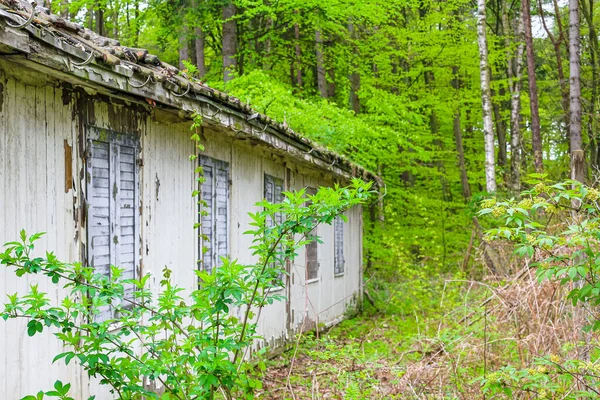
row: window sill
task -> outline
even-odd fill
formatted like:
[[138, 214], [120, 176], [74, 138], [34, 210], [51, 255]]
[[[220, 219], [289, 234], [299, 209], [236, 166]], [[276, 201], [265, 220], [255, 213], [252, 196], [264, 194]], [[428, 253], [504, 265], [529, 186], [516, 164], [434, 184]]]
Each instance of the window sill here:
[[318, 278], [309, 279], [306, 281], [306, 285], [307, 284], [315, 283], [320, 281], [320, 277], [316, 277]]
[[341, 272], [341, 273], [334, 274], [334, 278], [344, 277], [345, 276], [345, 272]]

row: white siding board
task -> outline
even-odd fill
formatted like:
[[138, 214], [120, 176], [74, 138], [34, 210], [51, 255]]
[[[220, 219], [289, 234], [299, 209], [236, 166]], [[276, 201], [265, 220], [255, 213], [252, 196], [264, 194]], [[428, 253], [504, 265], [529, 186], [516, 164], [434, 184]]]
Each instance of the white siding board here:
[[[8, 89], [8, 84], [2, 71], [0, 71], [0, 82], [3, 86], [2, 97], [0, 100], [3, 104], [3, 109], [0, 113], [0, 198], [2, 206], [0, 206], [0, 220], [4, 221], [8, 225], [8, 209], [9, 205], [7, 199], [3, 198], [4, 194], [8, 193], [9, 185], [8, 187], [9, 177], [12, 173], [8, 159], [8, 150], [7, 113], [9, 92]], [[6, 331], [7, 325], [3, 323], [0, 327], [0, 394], [7, 394], [7, 374], [5, 373], [7, 348], [7, 333]], [[2, 294], [1, 302], [5, 302], [6, 284], [9, 279], [2, 279], [3, 284], [0, 284], [0, 290]], [[4, 277], [1, 272], [0, 277]]]

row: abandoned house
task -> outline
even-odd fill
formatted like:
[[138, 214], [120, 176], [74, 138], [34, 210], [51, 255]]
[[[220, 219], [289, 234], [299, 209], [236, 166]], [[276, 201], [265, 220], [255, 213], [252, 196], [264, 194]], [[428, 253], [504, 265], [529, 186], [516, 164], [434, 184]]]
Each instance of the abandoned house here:
[[[315, 144], [232, 97], [186, 78], [178, 70], [142, 49], [130, 49], [38, 8], [34, 11], [12, 0], [0, 0], [0, 244], [16, 239], [21, 228], [29, 232], [47, 232], [37, 247], [54, 251], [61, 261], [81, 261], [104, 272], [111, 264], [122, 266], [131, 277], [151, 272], [158, 278], [164, 265], [172, 269], [175, 282], [191, 291], [197, 283], [194, 272], [202, 245], [193, 224], [199, 219], [197, 199], [191, 195], [198, 185], [189, 156], [198, 151], [190, 136], [191, 117], [195, 112], [203, 117], [202, 136], [205, 149], [198, 159], [204, 168], [206, 180], [200, 189], [208, 203], [202, 229], [210, 239], [203, 261], [204, 269], [218, 268], [219, 257], [227, 255], [247, 264], [253, 261], [249, 248], [252, 238], [243, 234], [249, 227], [248, 211], [256, 211], [255, 203], [262, 200], [281, 201], [281, 191], [341, 184], [356, 176], [371, 180], [376, 177], [343, 158]], [[347, 211], [348, 222], [318, 227], [323, 243], [306, 246], [292, 265], [288, 262], [286, 285], [279, 290], [287, 298], [264, 309], [259, 331], [268, 346], [279, 346], [307, 321], [329, 324], [337, 320], [361, 294], [362, 210], [358, 207]], [[29, 339], [25, 321], [10, 320], [0, 324], [0, 399], [14, 399], [51, 387], [56, 378], [74, 385], [74, 398], [87, 398], [99, 390], [76, 365], [52, 364], [52, 358], [62, 351], [59, 342], [48, 333]], [[0, 297], [4, 303], [7, 293], [25, 292], [33, 279], [18, 278], [5, 267], [0, 270]], [[40, 276], [40, 288], [58, 300], [62, 295]], [[110, 188], [119, 188], [114, 197]]]

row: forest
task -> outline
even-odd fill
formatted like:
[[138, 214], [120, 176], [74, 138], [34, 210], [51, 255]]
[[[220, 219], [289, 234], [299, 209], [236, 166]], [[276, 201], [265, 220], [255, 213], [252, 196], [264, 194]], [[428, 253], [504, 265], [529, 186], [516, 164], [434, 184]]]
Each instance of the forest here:
[[600, 192], [595, 188], [600, 178], [600, 51], [599, 46], [600, 6], [593, 0], [133, 0], [45, 0], [52, 12], [132, 48], [143, 48], [180, 69], [187, 76], [228, 94], [377, 174], [384, 184], [364, 209], [364, 303], [326, 333], [318, 328], [290, 344], [281, 355], [260, 361], [254, 373], [253, 393], [257, 398], [322, 399], [429, 399], [436, 398], [579, 399], [600, 397], [600, 345], [598, 341], [600, 292]]

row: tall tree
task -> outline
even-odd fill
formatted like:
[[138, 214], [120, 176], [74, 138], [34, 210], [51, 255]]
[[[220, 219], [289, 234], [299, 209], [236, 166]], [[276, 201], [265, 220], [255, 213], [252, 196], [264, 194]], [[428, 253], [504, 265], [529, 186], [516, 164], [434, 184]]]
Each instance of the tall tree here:
[[525, 45], [526, 49], [527, 69], [529, 91], [531, 119], [532, 143], [532, 148], [534, 155], [534, 165], [537, 172], [543, 172], [543, 158], [542, 147], [541, 126], [539, 112], [539, 104], [537, 86], [537, 82], [535, 72], [535, 63], [533, 43], [533, 37], [531, 23], [531, 14], [530, 10], [531, 6], [530, 0], [522, 0], [522, 15], [524, 23]]
[[[360, 89], [360, 73], [358, 67], [358, 63], [353, 59], [350, 64], [351, 71], [349, 78], [350, 84], [349, 103], [350, 109], [352, 109], [356, 114], [360, 113], [360, 100], [358, 96], [358, 92]], [[355, 58], [357, 51], [354, 42], [356, 39], [356, 33], [354, 24], [351, 18], [348, 24], [348, 30], [351, 49], [351, 53]]]
[[[303, 76], [301, 63], [301, 59], [302, 53], [300, 43], [300, 27], [298, 21], [293, 24], [294, 46], [294, 56], [293, 60], [290, 64], [292, 83], [300, 89], [303, 85]], [[294, 14], [297, 19], [299, 15], [299, 10], [295, 10]]]
[[599, 51], [598, 36], [594, 21], [594, 0], [582, 0], [580, 4], [581, 10], [588, 27], [589, 52], [591, 68], [591, 81], [589, 82], [590, 92], [590, 97], [587, 103], [588, 107], [586, 111], [587, 117], [586, 125], [591, 144], [591, 157], [590, 164], [597, 169], [600, 164], [600, 140], [598, 139], [597, 124], [598, 119], [596, 105], [598, 97], [598, 86], [599, 74], [598, 61]]
[[178, 42], [179, 46], [179, 68], [184, 69], [185, 67], [182, 61], [189, 61], [189, 42], [187, 34], [187, 27], [182, 26], [182, 31], [180, 34]]
[[456, 107], [454, 113], [453, 127], [457, 156], [457, 162], [460, 174], [462, 194], [465, 201], [471, 198], [471, 191], [467, 175], [464, 150], [461, 123], [461, 106], [460, 97], [461, 82], [459, 74], [459, 67], [453, 66], [452, 71], [454, 78], [452, 82], [454, 88], [458, 99], [456, 102]]
[[[510, 118], [511, 140], [511, 171], [509, 181], [509, 187], [514, 191], [520, 191], [521, 145], [521, 101], [522, 71], [524, 47], [523, 34], [523, 18], [519, 18], [519, 14], [515, 14], [514, 35], [517, 43], [516, 52], [511, 51], [511, 43], [508, 35], [505, 36], [505, 44], [507, 63], [507, 73], [509, 80], [509, 88], [511, 96], [511, 111]], [[504, 25], [509, 26], [508, 12], [505, 6], [503, 16]]]
[[485, 164], [486, 190], [491, 193], [496, 192], [497, 188], [495, 172], [495, 159], [494, 136], [492, 116], [492, 107], [490, 83], [490, 68], [488, 58], [488, 48], [486, 30], [486, 0], [478, 0], [477, 25], [477, 31], [480, 65], [480, 80], [482, 104], [482, 110], [485, 151]]
[[206, 69], [205, 44], [205, 34], [202, 27], [195, 27], [195, 44], [194, 48], [195, 52], [196, 63], [198, 70], [198, 74], [201, 79], [206, 75], [207, 70]]
[[222, 19], [223, 23], [222, 30], [222, 48], [223, 68], [224, 72], [223, 77], [224, 81], [227, 82], [234, 78], [237, 67], [237, 22], [235, 18], [237, 10], [235, 5], [232, 1], [223, 6], [222, 13]]
[[[542, 0], [538, 0], [538, 8], [542, 25], [547, 35], [553, 46], [556, 63], [556, 70], [558, 77], [560, 87], [561, 99], [561, 103], [564, 115], [564, 126], [566, 127], [567, 137], [567, 141], [569, 141], [569, 122], [570, 118], [569, 103], [569, 88], [567, 80], [565, 77], [562, 56], [562, 48], [565, 41], [559, 7], [557, 0], [553, 0], [554, 6], [555, 21], [549, 28], [543, 6]], [[555, 35], [554, 27], [558, 30], [558, 34]]]
[[326, 71], [324, 56], [323, 41], [321, 31], [317, 29], [315, 32], [315, 42], [316, 64], [316, 70], [317, 86], [321, 97], [326, 98], [328, 97], [328, 93]]
[[580, 32], [579, 9], [579, 4], [578, 0], [569, 0], [569, 43], [570, 87], [570, 132], [571, 154], [571, 179], [583, 182], [584, 178], [584, 168], [585, 164], [584, 153], [582, 149], [581, 116], [581, 112], [580, 59]]

